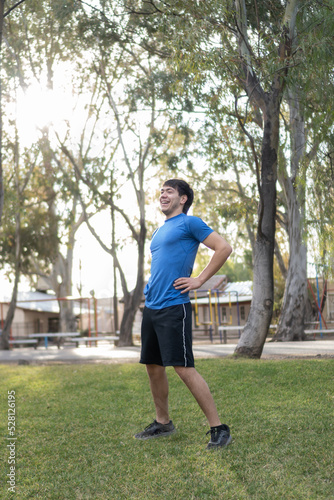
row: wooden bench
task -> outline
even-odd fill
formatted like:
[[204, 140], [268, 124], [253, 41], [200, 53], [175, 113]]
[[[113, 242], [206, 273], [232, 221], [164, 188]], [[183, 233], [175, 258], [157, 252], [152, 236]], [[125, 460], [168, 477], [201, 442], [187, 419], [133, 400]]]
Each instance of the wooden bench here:
[[[225, 345], [227, 342], [227, 331], [242, 332], [243, 328], [244, 330], [244, 325], [242, 326], [238, 325], [234, 326], [230, 325], [222, 325], [218, 327], [218, 331], [220, 336], [220, 341], [222, 344], [222, 340], [223, 341]], [[223, 334], [223, 340], [222, 338], [222, 332]]]
[[118, 340], [119, 340], [119, 336], [91, 336], [89, 337], [82, 337], [70, 338], [66, 339], [67, 341], [76, 343], [76, 347], [78, 347], [80, 343], [85, 343], [87, 348], [88, 347], [88, 343], [95, 342], [97, 346], [97, 341], [107, 341], [114, 342]]
[[79, 336], [81, 334], [78, 332], [58, 332], [56, 333], [43, 333], [29, 334], [29, 338], [34, 338], [38, 340], [44, 338], [45, 347], [47, 348], [48, 346], [48, 339], [50, 338], [54, 338], [57, 344], [59, 350], [61, 344], [63, 340], [69, 337]]
[[320, 333], [322, 337], [324, 333], [330, 334], [334, 333], [334, 329], [326, 329], [322, 328], [321, 331], [318, 327], [318, 329], [308, 329], [304, 330], [304, 333], [307, 335], [311, 335], [313, 334], [314, 336], [314, 338], [317, 333], [319, 334]]
[[[245, 326], [246, 325], [233, 325], [235, 326], [229, 325], [222, 325], [218, 327], [218, 330], [220, 337], [221, 344], [223, 340], [224, 344], [228, 343], [227, 342], [227, 331], [231, 331], [236, 332], [240, 335], [243, 330]], [[271, 324], [270, 326], [269, 324], [269, 329], [276, 329], [278, 325], [275, 325]], [[222, 332], [223, 334], [223, 339], [222, 336]]]
[[28, 345], [33, 345], [36, 350], [37, 348], [38, 340], [36, 339], [13, 339], [9, 340], [9, 342], [10, 345], [25, 345], [30, 344]]

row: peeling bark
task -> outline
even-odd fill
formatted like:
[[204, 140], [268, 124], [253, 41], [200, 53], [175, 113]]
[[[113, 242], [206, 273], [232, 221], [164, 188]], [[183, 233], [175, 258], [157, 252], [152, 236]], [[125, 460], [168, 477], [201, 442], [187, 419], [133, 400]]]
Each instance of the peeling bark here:
[[245, 327], [235, 351], [235, 356], [245, 356], [260, 359], [272, 316], [274, 299], [273, 281], [273, 265], [275, 241], [276, 186], [277, 170], [278, 124], [277, 102], [268, 103], [264, 130], [261, 165], [261, 191], [259, 211], [259, 224], [255, 247], [253, 290], [253, 297], [249, 316]]
[[[144, 284], [144, 258], [146, 234], [146, 226], [144, 214], [145, 210], [144, 198], [141, 197], [140, 207], [143, 214], [143, 217], [141, 221], [141, 228], [137, 242], [138, 246], [138, 265], [136, 285], [132, 293], [125, 292], [124, 297], [124, 311], [120, 327], [120, 337], [118, 345], [121, 346], [128, 346], [133, 344], [132, 331], [136, 313], [139, 308], [143, 296]], [[123, 285], [123, 291], [127, 290]]]
[[247, 27], [246, 3], [242, 0], [236, 0], [237, 25], [239, 32], [239, 51], [241, 62], [240, 80], [248, 94], [251, 104], [262, 110], [264, 127], [263, 131], [261, 161], [261, 173], [258, 177], [259, 200], [258, 219], [258, 228], [255, 248], [254, 267], [253, 295], [250, 313], [242, 335], [235, 350], [235, 356], [245, 356], [260, 359], [272, 317], [274, 298], [273, 261], [274, 257], [275, 239], [277, 164], [279, 137], [279, 117], [281, 101], [285, 84], [285, 79], [288, 72], [298, 4], [298, 0], [289, 0], [286, 5], [285, 13], [282, 25], [282, 31], [278, 49], [278, 60], [282, 69], [277, 70], [272, 81], [271, 90], [266, 93], [263, 89], [253, 66], [250, 47], [248, 42]]
[[290, 121], [291, 145], [290, 177], [285, 173], [281, 181], [287, 205], [287, 213], [290, 253], [288, 272], [278, 328], [273, 340], [291, 341], [305, 339], [304, 328], [308, 296], [307, 291], [307, 248], [303, 237], [304, 233], [305, 193], [304, 180], [300, 180], [301, 165], [305, 150], [305, 127], [297, 91], [290, 90], [289, 95]]

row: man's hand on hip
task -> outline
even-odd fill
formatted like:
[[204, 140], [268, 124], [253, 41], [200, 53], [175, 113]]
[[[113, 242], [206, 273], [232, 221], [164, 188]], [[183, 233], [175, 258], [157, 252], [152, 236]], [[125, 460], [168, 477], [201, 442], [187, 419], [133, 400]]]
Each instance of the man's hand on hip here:
[[185, 293], [191, 290], [195, 290], [201, 287], [202, 283], [200, 279], [198, 278], [194, 278], [188, 277], [190, 278], [184, 278], [182, 277], [175, 280], [173, 286], [178, 290], [182, 290], [181, 294]]

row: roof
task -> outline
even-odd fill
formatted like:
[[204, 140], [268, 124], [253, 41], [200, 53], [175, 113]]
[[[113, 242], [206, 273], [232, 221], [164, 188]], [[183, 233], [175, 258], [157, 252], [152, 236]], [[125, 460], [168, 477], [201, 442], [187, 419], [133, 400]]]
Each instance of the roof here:
[[252, 289], [253, 285], [252, 281], [246, 281], [244, 282], [240, 282], [228, 283], [224, 290], [224, 293], [229, 293], [235, 292], [233, 293], [238, 293], [239, 296], [250, 295], [252, 296]]
[[[26, 292], [18, 292], [17, 301], [17, 307], [23, 309], [27, 310], [59, 314], [59, 304], [57, 299], [55, 295], [41, 292], [37, 291], [30, 291]], [[79, 301], [77, 298], [74, 302], [74, 314], [80, 314], [80, 306]], [[83, 308], [87, 311], [87, 301], [83, 301]], [[9, 300], [5, 302], [9, 302], [10, 298]]]
[[17, 307], [24, 309], [53, 313], [59, 313], [59, 305], [57, 299], [55, 295], [47, 294], [42, 292], [34, 291], [30, 291], [28, 292], [18, 292], [17, 301]]
[[[211, 303], [217, 303], [221, 304], [243, 302], [250, 302], [252, 299], [252, 281], [242, 282], [228, 283], [223, 290], [219, 290], [211, 289]], [[209, 297], [208, 292], [209, 288], [205, 289], [207, 290], [200, 289], [202, 293], [198, 297], [197, 302], [199, 305], [208, 304]], [[195, 300], [193, 296], [191, 301], [193, 304]], [[202, 295], [205, 293], [205, 296]]]
[[223, 289], [227, 282], [227, 278], [226, 275], [215, 275], [209, 279], [204, 285], [205, 286], [201, 287], [198, 291], [200, 292], [203, 289], [214, 289], [218, 290]]
[[[206, 296], [207, 289], [208, 290], [224, 290], [227, 284], [227, 279], [226, 275], [215, 275], [212, 277], [207, 281], [205, 283], [202, 287], [196, 290], [197, 296], [197, 297], [201, 297]], [[190, 290], [190, 299], [194, 298], [194, 292]]]

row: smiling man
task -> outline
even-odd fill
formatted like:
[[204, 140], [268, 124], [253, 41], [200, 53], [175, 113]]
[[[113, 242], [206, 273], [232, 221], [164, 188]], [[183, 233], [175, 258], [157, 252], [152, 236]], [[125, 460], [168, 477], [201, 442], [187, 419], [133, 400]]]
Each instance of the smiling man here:
[[[219, 235], [197, 217], [186, 215], [193, 201], [193, 191], [187, 182], [177, 179], [165, 181], [160, 194], [160, 208], [166, 218], [164, 225], [154, 232], [151, 243], [152, 262], [150, 278], [144, 292], [146, 300], [142, 324], [142, 345], [140, 362], [146, 365], [156, 412], [156, 419], [141, 432], [134, 436], [138, 439], [146, 439], [170, 435], [176, 431], [169, 415], [168, 401], [169, 389], [165, 366], [172, 366], [193, 395], [209, 422], [211, 438], [207, 448], [217, 448], [228, 445], [231, 441], [229, 426], [221, 423], [212, 395], [206, 382], [194, 367], [194, 359], [192, 349], [192, 312], [188, 291], [198, 289], [220, 269], [232, 252], [231, 246]], [[210, 262], [197, 277], [190, 277], [200, 242], [214, 251]]]

